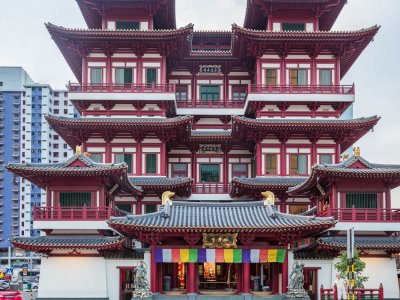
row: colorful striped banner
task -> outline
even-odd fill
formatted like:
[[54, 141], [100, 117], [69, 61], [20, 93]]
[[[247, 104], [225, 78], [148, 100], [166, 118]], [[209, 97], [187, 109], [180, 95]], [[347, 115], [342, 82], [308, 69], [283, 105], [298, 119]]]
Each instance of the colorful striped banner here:
[[188, 262], [197, 263], [203, 263], [207, 262], [216, 263], [263, 263], [272, 262], [283, 263], [285, 259], [286, 253], [286, 249], [202, 249], [189, 249], [185, 248], [181, 249], [155, 248], [154, 256], [156, 263], [190, 263]]

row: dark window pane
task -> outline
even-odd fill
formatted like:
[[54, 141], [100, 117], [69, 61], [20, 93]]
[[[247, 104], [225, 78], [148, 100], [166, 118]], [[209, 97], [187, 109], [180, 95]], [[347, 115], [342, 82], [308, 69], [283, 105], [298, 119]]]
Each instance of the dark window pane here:
[[220, 178], [219, 173], [220, 175], [219, 168], [220, 168], [219, 164], [201, 164], [200, 167], [200, 181], [203, 182], [219, 182], [220, 180]]
[[146, 83], [148, 84], [157, 83], [157, 69], [155, 68], [147, 68], [146, 71]]
[[127, 164], [128, 168], [128, 173], [132, 173], [132, 154], [123, 153], [119, 153], [117, 154], [116, 155], [116, 163], [121, 163], [125, 162]]
[[346, 193], [346, 208], [352, 208], [353, 206], [356, 208], [376, 208], [378, 207], [377, 198], [377, 194], [375, 193]]
[[182, 164], [176, 163], [178, 164], [172, 164], [172, 177], [187, 177], [187, 164]]
[[100, 153], [91, 153], [90, 155], [90, 159], [94, 161], [94, 162], [101, 163], [102, 163], [102, 154]]
[[203, 100], [207, 100], [218, 101], [220, 96], [220, 86], [216, 85], [202, 85], [200, 88], [200, 99]]
[[130, 204], [116, 204], [116, 206], [117, 208], [126, 212], [132, 213], [132, 205]]
[[157, 211], [157, 205], [155, 204], [146, 204], [145, 207], [145, 213], [153, 213]]
[[146, 154], [146, 173], [149, 174], [155, 174], [157, 172], [156, 169], [156, 162], [157, 164], [156, 158], [156, 154]]
[[98, 84], [102, 83], [102, 68], [91, 68], [91, 83], [94, 84]]
[[79, 207], [86, 206], [91, 206], [91, 193], [89, 192], [60, 192], [60, 206], [64, 207], [79, 206]]
[[323, 85], [331, 85], [332, 83], [332, 78], [331, 78], [332, 73], [330, 69], [321, 69], [320, 72], [320, 84]]
[[320, 164], [331, 164], [332, 162], [332, 155], [330, 154], [321, 154], [320, 157]]
[[266, 157], [266, 174], [277, 174], [276, 154], [267, 154]]
[[275, 69], [267, 69], [266, 72], [266, 84], [269, 85], [276, 85], [277, 83], [277, 70]]
[[119, 30], [138, 30], [139, 28], [139, 22], [125, 21], [117, 21], [116, 24], [116, 29]]
[[282, 31], [305, 31], [305, 23], [282, 23]]

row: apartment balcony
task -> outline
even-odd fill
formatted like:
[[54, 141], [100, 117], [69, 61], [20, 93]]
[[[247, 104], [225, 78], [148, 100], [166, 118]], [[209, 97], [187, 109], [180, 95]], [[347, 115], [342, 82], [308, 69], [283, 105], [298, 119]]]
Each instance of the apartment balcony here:
[[275, 102], [281, 101], [292, 102], [303, 102], [307, 101], [320, 102], [354, 102], [355, 98], [355, 86], [354, 85], [256, 85], [250, 84], [248, 87], [248, 101]]
[[19, 214], [13, 214], [12, 217], [14, 219], [18, 219], [19, 218]]
[[196, 183], [193, 187], [193, 188], [192, 192], [196, 194], [226, 194], [230, 193], [230, 186], [222, 183]]
[[103, 221], [107, 220], [111, 217], [122, 216], [126, 215], [126, 213], [116, 208], [108, 207], [35, 207], [34, 214], [34, 221]]
[[143, 101], [147, 100], [170, 101], [175, 101], [175, 84], [117, 84], [113, 83], [109, 84], [105, 83], [97, 84], [70, 83], [68, 87], [69, 93], [69, 97], [70, 101], [79, 100], [134, 100]]

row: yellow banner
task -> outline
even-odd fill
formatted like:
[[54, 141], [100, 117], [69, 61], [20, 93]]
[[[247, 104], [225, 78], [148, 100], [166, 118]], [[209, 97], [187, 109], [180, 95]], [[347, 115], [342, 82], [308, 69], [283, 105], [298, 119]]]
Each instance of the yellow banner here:
[[224, 262], [227, 263], [233, 263], [233, 249], [224, 249]]
[[189, 262], [189, 249], [180, 249], [180, 262], [185, 263]]

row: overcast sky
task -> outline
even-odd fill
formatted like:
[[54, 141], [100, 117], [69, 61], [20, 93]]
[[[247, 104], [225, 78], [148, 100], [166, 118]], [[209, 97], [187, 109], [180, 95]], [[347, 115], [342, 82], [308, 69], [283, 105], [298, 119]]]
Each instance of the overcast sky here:
[[[398, 13], [400, 9], [400, 0], [348, 0], [333, 29], [338, 30], [355, 30], [372, 26], [377, 24], [382, 26], [375, 39], [366, 49], [343, 79], [342, 84], [356, 83], [356, 102], [354, 108], [354, 117], [377, 115], [383, 117], [373, 131], [369, 133], [356, 144], [361, 147], [361, 155], [372, 162], [393, 163], [400, 164], [400, 53], [400, 34], [398, 24]], [[68, 81], [77, 81], [47, 31], [43, 23], [48, 22], [67, 27], [78, 28], [86, 27], [75, 0], [0, 0], [0, 66], [23, 66], [35, 82], [48, 83], [55, 88], [63, 88]], [[212, 30], [229, 30], [233, 23], [243, 25], [246, 4], [246, 0], [176, 0], [177, 27], [193, 22], [195, 29]], [[396, 194], [400, 197], [400, 190]]]

